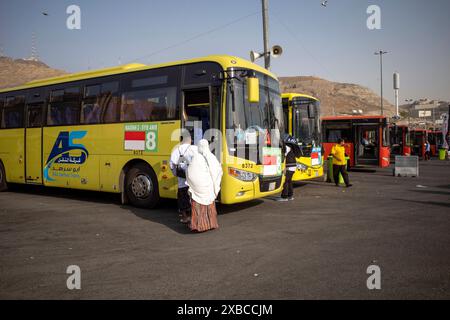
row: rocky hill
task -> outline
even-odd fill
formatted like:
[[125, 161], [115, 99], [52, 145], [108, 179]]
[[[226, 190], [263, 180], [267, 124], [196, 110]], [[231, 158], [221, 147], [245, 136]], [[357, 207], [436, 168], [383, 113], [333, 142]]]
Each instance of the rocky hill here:
[[39, 61], [34, 61], [19, 59], [14, 59], [7, 57], [0, 57], [0, 88], [11, 87], [25, 83], [33, 80], [57, 76], [62, 75], [68, 73], [61, 70], [52, 69], [44, 63]]
[[[380, 114], [380, 97], [372, 91], [368, 89], [355, 84], [339, 83], [329, 81], [315, 77], [303, 76], [296, 77], [280, 77], [282, 92], [293, 92], [309, 94], [319, 98], [321, 102], [322, 115], [338, 115], [346, 113], [350, 113], [354, 110], [363, 110], [364, 114]], [[7, 57], [0, 57], [0, 88], [16, 86], [32, 80], [46, 78], [66, 74], [67, 72], [60, 70], [52, 69], [43, 62], [18, 59], [14, 59]], [[394, 107], [387, 101], [385, 101], [385, 111], [387, 115], [394, 115]]]
[[[353, 110], [362, 110], [364, 115], [375, 115], [380, 114], [380, 97], [370, 89], [354, 84], [332, 82], [321, 78], [306, 76], [300, 76], [296, 77], [280, 77], [281, 87], [282, 93], [303, 93], [311, 95], [320, 99], [322, 115], [332, 115], [351, 114]], [[384, 99], [384, 109], [385, 115], [393, 116], [395, 112], [394, 106]]]

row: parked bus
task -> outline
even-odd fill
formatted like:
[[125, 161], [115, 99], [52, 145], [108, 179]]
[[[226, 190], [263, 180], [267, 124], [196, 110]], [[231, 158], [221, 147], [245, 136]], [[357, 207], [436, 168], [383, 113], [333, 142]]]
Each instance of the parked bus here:
[[428, 130], [422, 129], [412, 129], [411, 132], [411, 140], [412, 148], [411, 155], [414, 155], [419, 157], [420, 158], [425, 159], [426, 148], [425, 144], [428, 138], [427, 131]]
[[408, 126], [402, 125], [395, 125], [395, 124], [389, 127], [390, 131], [389, 135], [390, 139], [391, 153], [392, 156], [411, 156], [411, 145], [410, 134]]
[[345, 144], [346, 153], [349, 157], [349, 167], [364, 166], [369, 166], [388, 167], [390, 163], [389, 131], [387, 118], [383, 116], [337, 116], [335, 117], [326, 117], [322, 118], [323, 145], [325, 152], [325, 158], [328, 157], [334, 144], [341, 138], [345, 140]]
[[438, 156], [439, 149], [443, 146], [444, 140], [443, 134], [442, 131], [438, 131], [430, 130], [427, 132], [428, 138], [429, 143], [430, 141], [431, 156]]
[[282, 95], [285, 132], [295, 137], [299, 142], [302, 156], [297, 159], [297, 169], [293, 177], [293, 181], [299, 181], [306, 180], [323, 176], [323, 164], [320, 127], [320, 104], [319, 100], [309, 95], [294, 93], [286, 93]]
[[[236, 203], [275, 194], [281, 191], [284, 167], [279, 136], [284, 131], [279, 83], [276, 77], [265, 69], [243, 59], [222, 55], [150, 66], [133, 64], [33, 81], [22, 86], [0, 91], [0, 188], [5, 189], [7, 183], [17, 183], [121, 193], [123, 202], [142, 207], [154, 207], [160, 198], [176, 198], [177, 180], [169, 168], [170, 153], [179, 141], [182, 127], [195, 133], [195, 141], [203, 136], [209, 139], [222, 163], [224, 172], [220, 200], [224, 204]], [[208, 129], [219, 129], [218, 134], [207, 137]], [[257, 149], [258, 153], [253, 157], [252, 149]]]

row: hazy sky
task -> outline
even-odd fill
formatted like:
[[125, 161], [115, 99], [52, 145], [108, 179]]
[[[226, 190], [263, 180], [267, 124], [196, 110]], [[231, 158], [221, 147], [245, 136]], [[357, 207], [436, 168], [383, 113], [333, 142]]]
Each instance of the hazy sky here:
[[[106, 67], [133, 61], [150, 64], [213, 54], [229, 54], [247, 58], [250, 50], [262, 51], [261, 0], [159, 0], [70, 0], [0, 0], [0, 45], [5, 55], [21, 58], [30, 56], [32, 33], [36, 33], [38, 52], [41, 60], [53, 67], [73, 72], [87, 69]], [[450, 100], [450, 0], [329, 0], [327, 7], [323, 7], [320, 0], [269, 0], [270, 20], [270, 44], [280, 44], [284, 49], [284, 56], [272, 61], [272, 70], [279, 76], [314, 75], [334, 81], [356, 83], [369, 87], [379, 93], [379, 59], [373, 52], [382, 49], [390, 52], [384, 57], [385, 85], [385, 97], [393, 101], [392, 73], [398, 71], [401, 75], [401, 101], [407, 98], [425, 98]], [[67, 14], [66, 9], [71, 3], [81, 7], [81, 30], [69, 30], [66, 26]], [[369, 30], [365, 24], [369, 15], [365, 12], [369, 5], [378, 5], [381, 9], [381, 30]]]

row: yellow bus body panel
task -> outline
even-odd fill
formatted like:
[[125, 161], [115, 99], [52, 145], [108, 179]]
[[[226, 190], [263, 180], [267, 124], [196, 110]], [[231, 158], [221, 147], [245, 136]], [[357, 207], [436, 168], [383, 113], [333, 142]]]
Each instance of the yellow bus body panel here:
[[[308, 169], [304, 170], [297, 169], [293, 176], [292, 180], [295, 182], [313, 179], [321, 177], [323, 177], [324, 172], [323, 169], [323, 165], [317, 166], [313, 166], [311, 165], [311, 161], [312, 161], [310, 157], [300, 157], [302, 158], [297, 158], [297, 163], [300, 163], [308, 167], [306, 168]], [[323, 159], [322, 162], [323, 164]]]
[[42, 132], [42, 128], [27, 128], [26, 131], [26, 179], [28, 183], [42, 184], [42, 161], [41, 146]]
[[[180, 127], [180, 121], [168, 121], [164, 122], [122, 123], [64, 127], [44, 127], [44, 152], [45, 166], [49, 165], [51, 150], [56, 147], [62, 147], [55, 145], [61, 132], [85, 132], [83, 138], [70, 141], [74, 144], [80, 144], [87, 150], [88, 155], [84, 163], [54, 163], [49, 168], [48, 179], [43, 180], [46, 186], [65, 187], [79, 189], [95, 190], [109, 192], [120, 192], [120, 176], [122, 170], [128, 162], [135, 160], [142, 160], [148, 163], [154, 170], [158, 178], [160, 197], [176, 198], [176, 179], [172, 174], [168, 165], [172, 149], [178, 141], [171, 141], [171, 133]], [[125, 150], [125, 136], [126, 126], [141, 126], [156, 126], [158, 136], [156, 149], [148, 151]], [[79, 150], [69, 151], [68, 157], [69, 161], [82, 155]]]
[[25, 176], [24, 178], [25, 171], [25, 156], [24, 143], [25, 139], [24, 134], [25, 128], [20, 128], [18, 129], [1, 129], [0, 142], [0, 160], [2, 160], [6, 173], [6, 181], [14, 183], [25, 183]]

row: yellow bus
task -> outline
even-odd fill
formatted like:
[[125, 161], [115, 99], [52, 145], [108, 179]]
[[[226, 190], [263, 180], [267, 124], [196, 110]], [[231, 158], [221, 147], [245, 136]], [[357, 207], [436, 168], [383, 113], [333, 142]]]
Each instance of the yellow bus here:
[[323, 175], [323, 163], [321, 139], [320, 108], [320, 101], [316, 98], [305, 94], [293, 93], [283, 93], [282, 98], [283, 109], [285, 128], [285, 132], [295, 137], [299, 142], [302, 154], [297, 160], [297, 169], [293, 177], [293, 181], [299, 181], [322, 177]]
[[151, 66], [134, 64], [34, 81], [19, 87], [0, 90], [0, 189], [5, 190], [8, 183], [29, 184], [120, 193], [123, 202], [142, 207], [154, 207], [160, 198], [176, 198], [177, 179], [170, 170], [169, 163], [171, 151], [179, 143], [181, 129], [195, 133], [195, 140], [203, 137], [208, 139], [222, 163], [224, 173], [219, 201], [225, 204], [239, 203], [281, 192], [285, 157], [281, 153], [280, 133], [284, 131], [279, 82], [275, 76], [262, 67], [237, 57], [219, 55]]

